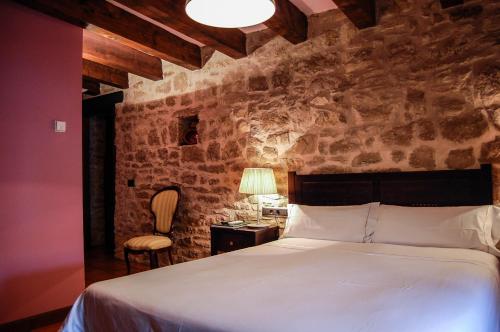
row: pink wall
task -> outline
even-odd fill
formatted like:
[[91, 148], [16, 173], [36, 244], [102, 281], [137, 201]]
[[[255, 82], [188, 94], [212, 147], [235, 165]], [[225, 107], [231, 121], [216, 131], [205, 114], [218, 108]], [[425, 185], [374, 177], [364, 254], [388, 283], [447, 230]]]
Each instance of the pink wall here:
[[[82, 205], [81, 90], [81, 69], [82, 33], [81, 29], [7, 1], [0, 1], [0, 219], [0, 323], [6, 322], [67, 306], [71, 304], [84, 287]], [[52, 129], [52, 123], [55, 119], [67, 121], [68, 132], [56, 135]]]

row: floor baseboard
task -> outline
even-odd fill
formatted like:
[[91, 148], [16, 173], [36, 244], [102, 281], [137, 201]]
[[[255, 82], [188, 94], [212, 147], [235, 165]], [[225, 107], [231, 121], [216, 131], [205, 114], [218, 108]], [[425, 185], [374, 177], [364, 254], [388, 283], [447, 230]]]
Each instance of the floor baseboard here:
[[0, 325], [0, 332], [28, 332], [34, 329], [52, 324], [63, 321], [69, 312], [72, 306], [65, 307], [40, 314], [28, 317], [18, 320], [6, 323]]

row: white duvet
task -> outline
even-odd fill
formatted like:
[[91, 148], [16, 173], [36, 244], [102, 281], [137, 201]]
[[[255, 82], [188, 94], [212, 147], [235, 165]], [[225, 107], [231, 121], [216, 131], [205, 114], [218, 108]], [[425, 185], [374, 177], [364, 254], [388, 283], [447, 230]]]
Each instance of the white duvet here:
[[497, 258], [487, 253], [464, 249], [425, 248], [392, 245], [352, 243], [287, 238], [264, 245], [191, 262], [97, 283], [88, 287], [75, 303], [63, 327], [63, 331], [260, 331], [417, 332], [497, 332], [499, 320], [499, 275]]

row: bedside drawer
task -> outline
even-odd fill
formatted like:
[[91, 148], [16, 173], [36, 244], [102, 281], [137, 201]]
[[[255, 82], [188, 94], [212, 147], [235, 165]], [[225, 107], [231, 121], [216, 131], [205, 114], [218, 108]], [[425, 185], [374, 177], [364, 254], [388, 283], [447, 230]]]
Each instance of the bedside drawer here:
[[228, 252], [258, 245], [278, 239], [279, 234], [279, 230], [277, 226], [270, 226], [266, 228], [253, 229], [245, 227], [241, 228], [232, 228], [220, 225], [211, 225], [210, 229], [211, 233], [211, 255], [216, 255], [222, 252]]
[[254, 241], [253, 237], [247, 235], [242, 233], [221, 232], [217, 234], [216, 245], [218, 250], [221, 251], [227, 252], [240, 249], [246, 248], [254, 245]]

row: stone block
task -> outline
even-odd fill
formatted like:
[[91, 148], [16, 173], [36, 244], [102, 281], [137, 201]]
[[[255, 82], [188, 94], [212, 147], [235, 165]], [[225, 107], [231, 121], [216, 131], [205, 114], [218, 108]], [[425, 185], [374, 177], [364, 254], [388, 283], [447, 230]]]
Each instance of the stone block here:
[[360, 144], [356, 140], [350, 139], [343, 139], [338, 141], [337, 141], [330, 144], [329, 149], [329, 153], [333, 155], [344, 154], [354, 151], [358, 150], [360, 148]]
[[432, 170], [436, 168], [435, 155], [435, 151], [432, 147], [426, 146], [420, 146], [413, 151], [410, 156], [409, 163], [411, 167], [418, 168], [423, 168], [428, 170]]
[[233, 159], [241, 156], [241, 150], [237, 141], [231, 140], [225, 143], [222, 153], [222, 158], [226, 160], [229, 159]]
[[475, 164], [476, 160], [474, 156], [473, 147], [465, 149], [457, 149], [449, 151], [448, 156], [445, 162], [448, 168], [453, 169], [465, 169], [471, 167]]
[[494, 140], [482, 143], [481, 150], [480, 160], [481, 162], [494, 163], [500, 163], [500, 136], [496, 136]]
[[184, 162], [193, 162], [197, 163], [204, 162], [205, 160], [205, 154], [204, 150], [197, 146], [184, 146], [182, 147], [181, 148], [181, 160]]
[[220, 160], [221, 156], [220, 149], [220, 143], [216, 142], [211, 142], [213, 143], [210, 143], [207, 149], [207, 159], [211, 161], [216, 161]]
[[225, 168], [224, 165], [221, 164], [217, 165], [208, 165], [202, 164], [198, 166], [198, 170], [200, 170], [209, 173], [220, 174], [225, 172]]
[[436, 130], [432, 121], [426, 119], [422, 119], [416, 122], [416, 127], [417, 137], [422, 140], [425, 141], [431, 141], [435, 140], [436, 136], [437, 135]]
[[318, 136], [314, 134], [306, 134], [304, 135], [299, 137], [293, 147], [292, 147], [290, 152], [294, 154], [301, 155], [306, 155], [315, 153], [317, 149]]
[[406, 158], [406, 155], [404, 151], [398, 150], [396, 150], [391, 152], [392, 161], [396, 163], [398, 163], [402, 161]]
[[413, 124], [407, 124], [409, 125], [399, 126], [394, 128], [383, 133], [381, 136], [383, 143], [392, 146], [408, 146], [411, 144], [413, 137]]
[[255, 77], [250, 77], [249, 82], [249, 91], [265, 91], [269, 89], [269, 84], [268, 86], [267, 80], [265, 76], [253, 76]]
[[464, 112], [456, 116], [448, 117], [441, 120], [439, 124], [442, 136], [451, 141], [458, 142], [462, 142], [482, 136], [488, 130], [488, 123], [487, 121], [480, 111], [472, 111]]

